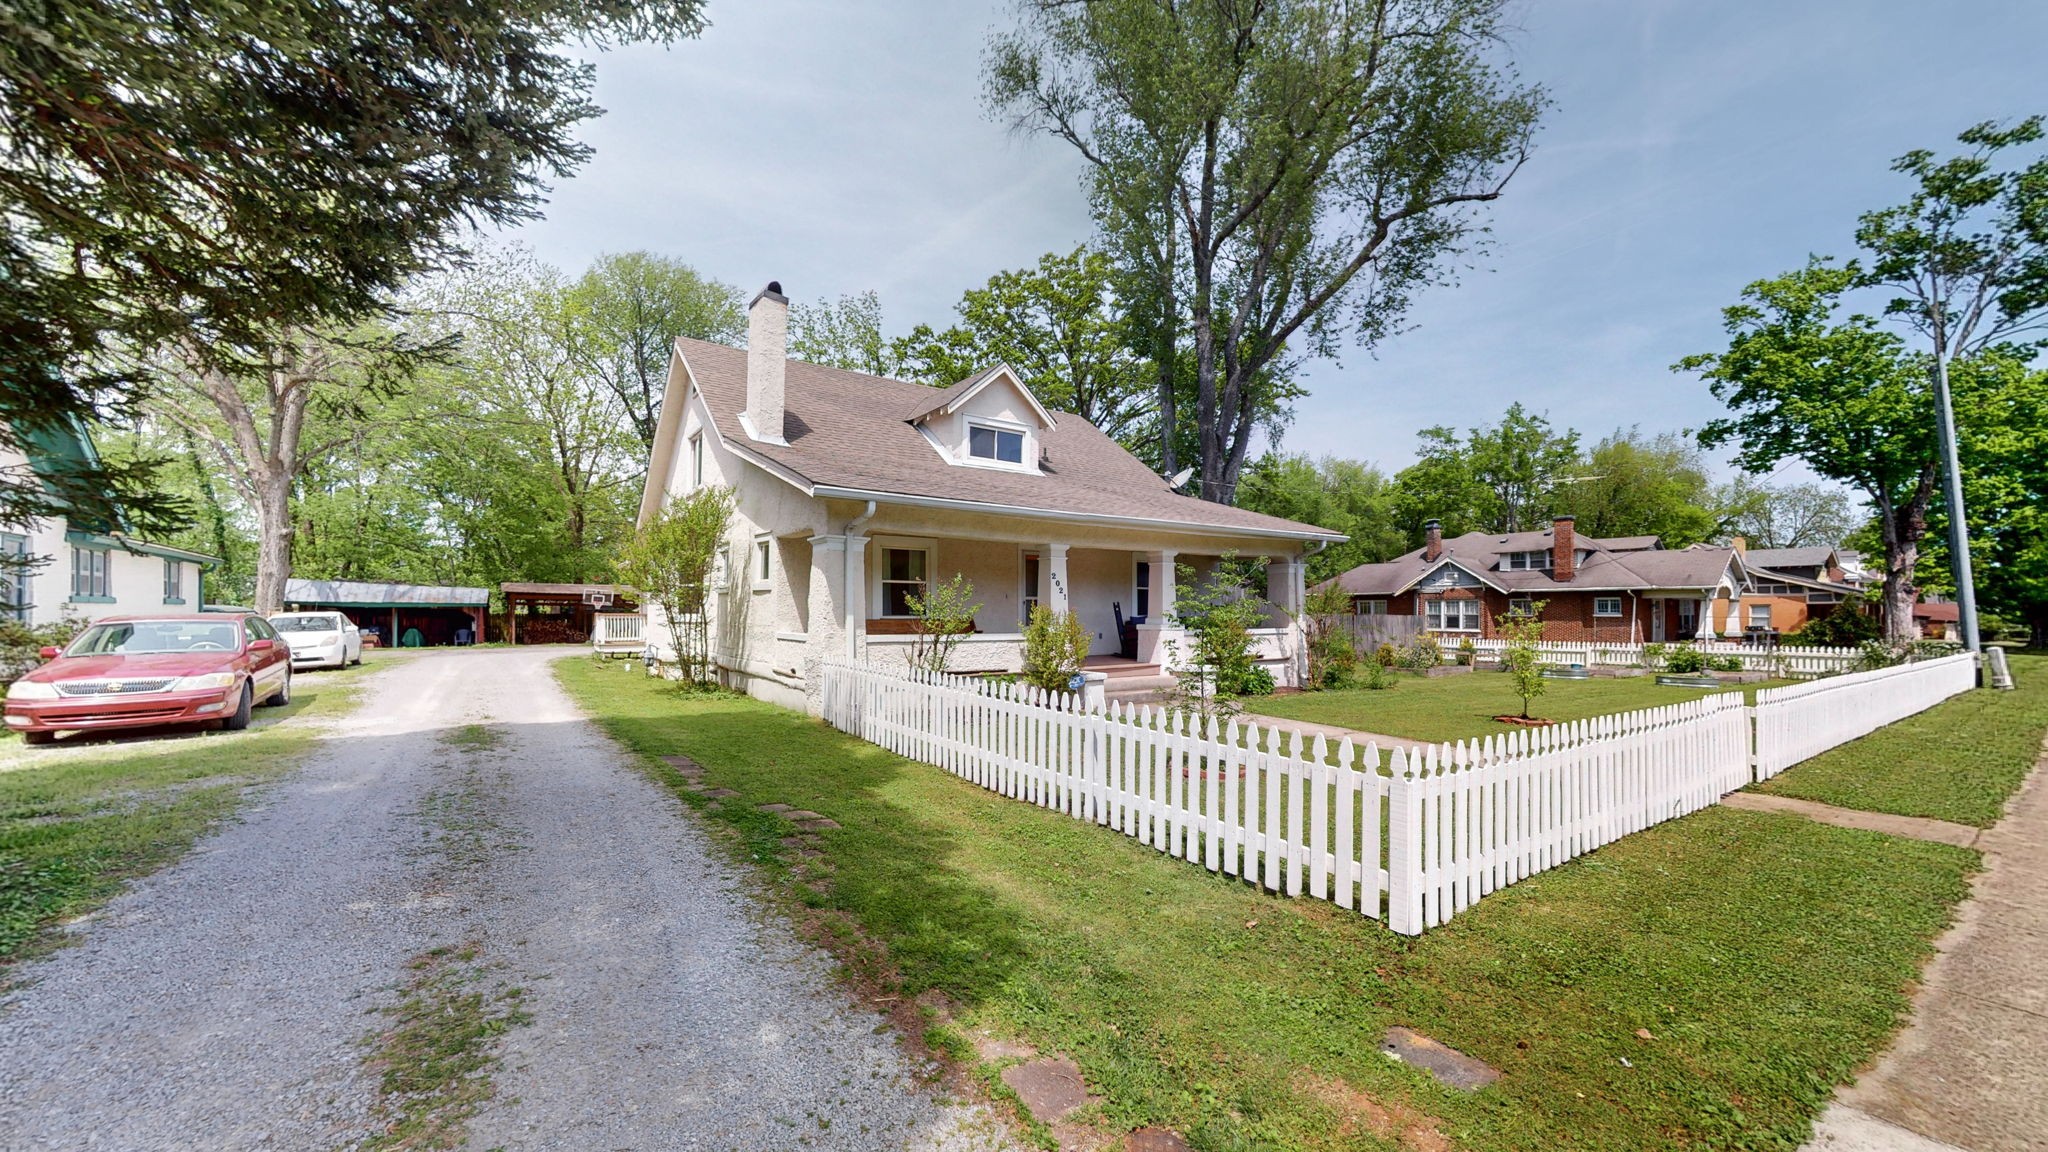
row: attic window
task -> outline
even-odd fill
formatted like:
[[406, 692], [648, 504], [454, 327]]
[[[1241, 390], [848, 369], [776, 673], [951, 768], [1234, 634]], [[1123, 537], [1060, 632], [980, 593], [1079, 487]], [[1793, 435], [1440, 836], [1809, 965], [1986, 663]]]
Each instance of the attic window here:
[[1012, 464], [1022, 464], [1024, 457], [1024, 434], [1020, 431], [978, 423], [969, 425], [969, 453], [974, 458]]

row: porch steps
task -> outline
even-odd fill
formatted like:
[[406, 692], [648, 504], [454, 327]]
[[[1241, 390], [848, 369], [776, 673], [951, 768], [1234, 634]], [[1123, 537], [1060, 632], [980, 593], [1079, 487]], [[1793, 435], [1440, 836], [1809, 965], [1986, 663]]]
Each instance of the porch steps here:
[[1106, 677], [1104, 687], [1106, 700], [1113, 703], [1155, 703], [1164, 699], [1175, 686], [1174, 677], [1163, 673], [1159, 665], [1118, 662], [1085, 665], [1087, 670], [1102, 672]]

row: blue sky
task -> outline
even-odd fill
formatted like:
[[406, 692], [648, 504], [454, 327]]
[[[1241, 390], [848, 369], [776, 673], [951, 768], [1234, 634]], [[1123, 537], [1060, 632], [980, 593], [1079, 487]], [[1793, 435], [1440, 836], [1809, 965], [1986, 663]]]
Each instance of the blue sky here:
[[[1632, 423], [1652, 432], [1696, 426], [1717, 412], [1702, 384], [1667, 369], [1679, 356], [1720, 346], [1719, 313], [1748, 281], [1799, 265], [1808, 253], [1848, 254], [1855, 214], [1903, 198], [1889, 160], [1912, 147], [1944, 148], [1967, 124], [2048, 110], [2048, 4], [2035, 0], [1795, 2], [1788, 0], [1547, 0], [1520, 4], [1510, 48], [1520, 72], [1554, 97], [1531, 160], [1492, 212], [1493, 246], [1458, 284], [1426, 293], [1408, 317], [1414, 327], [1379, 349], [1312, 366], [1285, 448], [1404, 466], [1421, 426], [1488, 422], [1515, 399], [1593, 437]], [[599, 252], [643, 248], [676, 256], [749, 291], [775, 277], [800, 301], [875, 288], [892, 335], [922, 320], [945, 323], [962, 290], [1091, 234], [1075, 161], [1062, 144], [1014, 135], [985, 117], [979, 100], [981, 45], [1010, 12], [1001, 0], [852, 4], [819, 0], [713, 1], [704, 38], [669, 48], [634, 47], [599, 57], [597, 97], [609, 114], [584, 129], [597, 157], [555, 190], [545, 218], [516, 233], [544, 258], [574, 271]]]

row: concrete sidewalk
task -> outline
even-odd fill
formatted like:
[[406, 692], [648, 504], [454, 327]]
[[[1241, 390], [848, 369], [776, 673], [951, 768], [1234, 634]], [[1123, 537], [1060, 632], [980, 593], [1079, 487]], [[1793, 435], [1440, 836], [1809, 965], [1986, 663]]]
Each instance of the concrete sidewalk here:
[[1986, 864], [1953, 927], [1937, 942], [1938, 953], [1925, 970], [1910, 1023], [1872, 1069], [1843, 1091], [1817, 1123], [1809, 1152], [2043, 1152], [2048, 1149], [2048, 748], [1999, 823], [1976, 838]]

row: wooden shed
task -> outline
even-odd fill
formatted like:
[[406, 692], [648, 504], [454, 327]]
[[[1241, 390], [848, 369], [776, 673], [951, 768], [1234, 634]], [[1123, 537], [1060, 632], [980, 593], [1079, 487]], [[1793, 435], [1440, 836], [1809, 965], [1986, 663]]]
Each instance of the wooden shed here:
[[441, 646], [475, 644], [484, 638], [491, 594], [483, 587], [431, 586], [356, 581], [291, 579], [286, 582], [284, 599], [287, 610], [340, 610], [381, 647]]
[[590, 643], [597, 613], [637, 613], [637, 592], [617, 585], [506, 582], [500, 586], [506, 602], [505, 639], [514, 644]]

